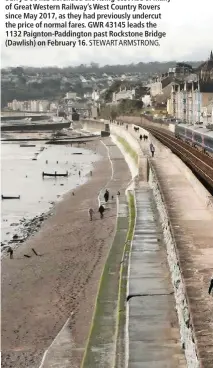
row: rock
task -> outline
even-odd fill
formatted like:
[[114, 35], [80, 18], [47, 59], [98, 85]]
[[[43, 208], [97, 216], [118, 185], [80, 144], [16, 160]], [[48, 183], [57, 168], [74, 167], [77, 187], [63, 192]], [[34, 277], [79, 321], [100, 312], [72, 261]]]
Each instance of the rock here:
[[19, 237], [16, 233], [13, 237], [14, 240], [19, 238]]

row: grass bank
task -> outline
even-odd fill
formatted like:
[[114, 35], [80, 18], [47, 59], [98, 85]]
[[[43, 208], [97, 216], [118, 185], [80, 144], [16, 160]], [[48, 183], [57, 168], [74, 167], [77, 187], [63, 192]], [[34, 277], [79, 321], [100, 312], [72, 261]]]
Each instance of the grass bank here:
[[125, 322], [125, 315], [120, 313], [120, 308], [125, 302], [126, 285], [123, 284], [125, 271], [127, 276], [128, 265], [124, 259], [127, 255], [129, 251], [130, 245], [129, 241], [132, 236], [134, 225], [132, 225], [134, 216], [134, 211], [132, 206], [134, 206], [134, 198], [132, 194], [129, 198], [129, 207], [127, 205], [125, 196], [120, 199], [120, 208], [119, 215], [117, 219], [117, 227], [116, 232], [100, 281], [98, 295], [96, 301], [95, 309], [90, 331], [85, 350], [84, 356], [82, 361], [81, 368], [112, 368], [116, 360], [115, 358], [118, 345], [117, 339], [121, 336], [120, 332]]
[[136, 153], [125, 139], [121, 137], [117, 137], [118, 142], [120, 142], [123, 146], [125, 150], [134, 160], [137, 165], [138, 165], [138, 154]]

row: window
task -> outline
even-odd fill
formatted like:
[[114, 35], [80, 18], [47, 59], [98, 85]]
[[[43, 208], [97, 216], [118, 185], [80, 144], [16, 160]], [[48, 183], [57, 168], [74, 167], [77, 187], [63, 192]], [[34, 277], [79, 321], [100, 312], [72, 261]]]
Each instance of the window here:
[[204, 137], [204, 142], [205, 146], [212, 149], [213, 151], [213, 138], [209, 137]]
[[194, 142], [199, 143], [201, 146], [202, 144], [202, 138], [201, 134], [197, 133], [194, 133]]

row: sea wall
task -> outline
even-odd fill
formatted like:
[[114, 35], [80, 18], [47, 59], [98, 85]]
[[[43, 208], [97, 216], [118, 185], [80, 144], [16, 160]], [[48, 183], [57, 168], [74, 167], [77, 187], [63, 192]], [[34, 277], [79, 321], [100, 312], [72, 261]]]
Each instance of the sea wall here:
[[[176, 244], [174, 238], [167, 211], [165, 202], [155, 173], [150, 162], [149, 165], [149, 182], [150, 186], [153, 190], [153, 192], [160, 215], [167, 252], [167, 258], [170, 269], [176, 303], [176, 307], [179, 323], [182, 347], [184, 348], [188, 368], [199, 368], [199, 363], [196, 352], [196, 348], [193, 335], [193, 330], [190, 324], [190, 314], [184, 282], [179, 264], [178, 253], [176, 249]], [[195, 185], [200, 195], [206, 195], [204, 187], [201, 191], [202, 186], [194, 176], [192, 172], [174, 155], [174, 164], [178, 165], [181, 170], [189, 179], [191, 183]], [[129, 133], [125, 129], [115, 125], [116, 126], [111, 127], [111, 132], [124, 138], [139, 154], [140, 147], [136, 139]], [[151, 135], [149, 137], [156, 147], [156, 149], [162, 152], [166, 156], [170, 154], [170, 150], [166, 148]], [[139, 129], [141, 134], [149, 134], [144, 129]], [[143, 166], [143, 161], [141, 161], [139, 165]]]
[[5, 125], [1, 126], [1, 131], [7, 132], [16, 131], [20, 131], [24, 132], [29, 131], [45, 131], [60, 130], [63, 128], [69, 128], [70, 126], [70, 122], [66, 122], [64, 123], [55, 123], [37, 124], [23, 124], [9, 125]]
[[110, 129], [111, 135], [116, 135], [114, 136], [120, 137], [126, 140], [127, 142], [138, 155], [138, 178], [139, 182], [142, 181], [147, 181], [148, 179], [148, 162], [141, 149], [138, 141], [133, 137], [131, 133], [130, 133], [126, 130], [116, 125], [112, 124], [111, 126], [110, 124]]

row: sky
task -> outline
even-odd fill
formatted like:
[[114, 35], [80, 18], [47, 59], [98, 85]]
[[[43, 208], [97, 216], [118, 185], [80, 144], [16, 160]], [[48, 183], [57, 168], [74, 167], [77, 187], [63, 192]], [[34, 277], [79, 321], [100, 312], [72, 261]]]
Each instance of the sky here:
[[[92, 62], [98, 63], [100, 66], [108, 64], [126, 64], [142, 62], [175, 60], [180, 61], [187, 61], [206, 60], [213, 49], [213, 23], [212, 19], [213, 9], [213, 0], [170, 0], [169, 4], [166, 0], [141, 0], [140, 3], [145, 5], [150, 4], [161, 4], [162, 19], [159, 23], [159, 31], [167, 32], [167, 37], [161, 41], [161, 47], [77, 47], [73, 48], [69, 47], [44, 47], [40, 48], [18, 47], [5, 47], [4, 43], [5, 39], [5, 5], [9, 3], [9, 0], [1, 0], [0, 22], [1, 48], [1, 67], [20, 66], [33, 66], [37, 67], [48, 66], [56, 66], [60, 67], [73, 66], [81, 64], [89, 64]], [[34, 0], [34, 2], [43, 4], [47, 3], [57, 4], [59, 1], [49, 0]], [[66, 0], [66, 3], [83, 4], [87, 4], [86, 0]], [[116, 1], [116, 4], [138, 4], [138, 1], [131, 0], [127, 1]], [[32, 3], [33, 0], [13, 0], [13, 3], [20, 1], [24, 4]], [[132, 12], [128, 10], [128, 15]], [[107, 0], [106, 4], [111, 3]], [[102, 0], [100, 3], [105, 4]], [[89, 3], [94, 3], [90, 0]]]

